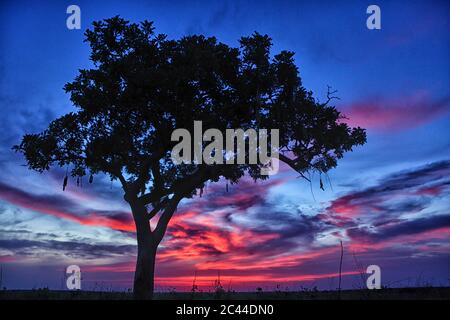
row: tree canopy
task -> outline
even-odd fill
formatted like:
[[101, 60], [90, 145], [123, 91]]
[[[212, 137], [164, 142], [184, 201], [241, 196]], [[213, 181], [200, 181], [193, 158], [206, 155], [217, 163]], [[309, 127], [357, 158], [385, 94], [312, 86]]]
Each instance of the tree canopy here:
[[350, 127], [342, 121], [342, 114], [329, 104], [331, 97], [324, 104], [315, 99], [312, 93], [304, 88], [292, 52], [284, 51], [271, 56], [270, 51], [272, 42], [269, 36], [257, 33], [240, 39], [240, 46], [235, 48], [220, 42], [215, 38], [198, 35], [187, 36], [177, 40], [170, 40], [166, 35], [154, 33], [153, 22], [131, 23], [119, 17], [94, 22], [92, 30], [87, 30], [85, 35], [91, 49], [92, 68], [80, 70], [75, 79], [64, 86], [76, 110], [51, 122], [47, 129], [37, 134], [27, 134], [14, 149], [24, 154], [30, 168], [41, 172], [53, 166], [70, 166], [72, 176], [103, 173], [121, 181], [126, 194], [138, 197], [143, 203], [157, 206], [164, 198], [177, 190], [184, 196], [190, 196], [208, 180], [217, 181], [221, 176], [235, 183], [246, 173], [255, 179], [266, 179], [260, 174], [259, 165], [238, 165], [174, 164], [169, 156], [174, 144], [171, 140], [171, 133], [178, 128], [192, 129], [194, 120], [202, 121], [204, 129], [215, 128], [223, 131], [227, 128], [275, 128], [279, 129], [280, 159], [300, 174], [310, 170], [326, 172], [337, 165], [337, 160], [356, 145], [363, 145], [367, 139], [364, 129]]

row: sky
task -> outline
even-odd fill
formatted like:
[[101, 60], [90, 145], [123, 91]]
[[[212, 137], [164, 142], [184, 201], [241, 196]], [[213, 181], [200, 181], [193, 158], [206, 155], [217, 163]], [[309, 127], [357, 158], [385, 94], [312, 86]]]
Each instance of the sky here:
[[[23, 134], [40, 132], [55, 118], [75, 109], [62, 89], [65, 83], [73, 80], [79, 69], [92, 67], [83, 33], [95, 21], [118, 15], [133, 22], [153, 20], [157, 31], [175, 39], [190, 34], [203, 34], [237, 47], [239, 38], [257, 32], [270, 35], [273, 41], [272, 53], [287, 50], [293, 51], [303, 84], [321, 101], [326, 101], [327, 84], [338, 91], [339, 100], [333, 101], [351, 125], [367, 128], [368, 142], [345, 156], [325, 179], [325, 191], [319, 189], [319, 175], [312, 176], [311, 185], [286, 167], [268, 181], [255, 183], [246, 178], [226, 191], [223, 181], [208, 186], [203, 196], [183, 201], [171, 221], [165, 238], [158, 251], [156, 274], [156, 290], [190, 290], [195, 275], [200, 290], [209, 291], [220, 276], [221, 285], [232, 290], [297, 290], [302, 288], [337, 289], [341, 240], [344, 247], [342, 282], [344, 289], [365, 287], [365, 268], [373, 263], [381, 267], [381, 284], [389, 287], [437, 285], [450, 285], [450, 23], [450, 5], [444, 1], [215, 1], [0, 1], [0, 243], [1, 287], [27, 289], [43, 287], [64, 289], [64, 269], [74, 263], [81, 267], [83, 290], [126, 290], [131, 287], [136, 254], [134, 224], [119, 185], [101, 176], [77, 189], [73, 180], [65, 192], [60, 189], [65, 171], [55, 168], [42, 174], [27, 170], [24, 158], [10, 150]], [[71, 3], [81, 7], [81, 30], [68, 30], [66, 9]], [[381, 30], [368, 30], [366, 9], [371, 3], [381, 7]]]

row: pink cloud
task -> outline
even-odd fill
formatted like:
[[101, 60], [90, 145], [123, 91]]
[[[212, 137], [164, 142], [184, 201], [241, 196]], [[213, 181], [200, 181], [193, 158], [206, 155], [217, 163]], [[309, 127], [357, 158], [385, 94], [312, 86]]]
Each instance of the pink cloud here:
[[410, 96], [392, 99], [382, 99], [374, 98], [370, 100], [356, 102], [344, 109], [343, 113], [347, 119], [342, 120], [352, 126], [357, 126], [378, 131], [399, 131], [413, 128], [430, 122], [450, 112], [450, 96], [438, 100], [434, 99], [427, 93], [422, 92]]
[[124, 212], [110, 212], [116, 214], [110, 216], [101, 214], [97, 212], [93, 211], [86, 212], [86, 210], [72, 203], [67, 199], [60, 196], [50, 195], [38, 195], [26, 192], [17, 188], [0, 183], [0, 199], [4, 200], [16, 206], [44, 214], [51, 215], [63, 219], [76, 222], [82, 225], [110, 228], [116, 230], [134, 232], [135, 226], [130, 213]]

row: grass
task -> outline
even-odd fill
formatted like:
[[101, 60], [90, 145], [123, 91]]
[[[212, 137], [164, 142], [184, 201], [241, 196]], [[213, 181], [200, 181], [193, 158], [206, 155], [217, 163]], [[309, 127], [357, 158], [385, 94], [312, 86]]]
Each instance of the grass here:
[[[333, 291], [304, 290], [300, 291], [278, 291], [264, 292], [260, 291], [252, 292], [193, 292], [159, 292], [155, 293], [155, 299], [160, 300], [337, 300], [340, 298], [342, 300], [450, 300], [450, 287], [410, 287], [408, 288], [385, 288], [378, 290], [342, 290], [339, 298], [339, 291]], [[50, 290], [46, 288], [41, 289], [27, 290], [4, 290], [0, 291], [0, 300], [129, 300], [133, 299], [132, 293], [126, 292], [122, 292], [76, 291], [66, 291]]]

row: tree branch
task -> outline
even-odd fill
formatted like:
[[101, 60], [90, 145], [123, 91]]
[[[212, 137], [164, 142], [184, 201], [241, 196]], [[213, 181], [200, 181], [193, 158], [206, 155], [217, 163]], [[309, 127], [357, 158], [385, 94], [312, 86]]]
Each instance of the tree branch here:
[[164, 189], [160, 191], [156, 192], [150, 192], [143, 195], [138, 198], [138, 200], [142, 202], [145, 206], [146, 205], [157, 202], [163, 197], [171, 194], [172, 193], [173, 193], [172, 188], [168, 189]]
[[163, 207], [167, 204], [169, 200], [168, 198], [164, 198], [164, 199], [154, 206], [153, 208], [147, 215], [148, 220], [152, 219]]
[[160, 243], [163, 238], [167, 228], [169, 222], [179, 203], [183, 197], [183, 196], [179, 194], [175, 194], [169, 201], [162, 214], [153, 233], [154, 234], [154, 238], [157, 245]]
[[187, 177], [183, 179], [181, 183], [176, 186], [176, 192], [174, 192], [174, 196], [170, 199], [161, 216], [154, 231], [155, 240], [159, 243], [162, 239], [166, 231], [169, 222], [179, 203], [184, 197], [192, 192], [196, 188], [203, 183], [209, 179], [214, 172], [214, 168], [207, 166], [196, 171], [196, 173]]
[[330, 101], [334, 99], [340, 100], [340, 98], [336, 96], [334, 96], [332, 95], [338, 92], [338, 90], [335, 90], [331, 91], [331, 86], [327, 85], [327, 101], [321, 105], [326, 106], [327, 106]]
[[311, 182], [310, 179], [305, 176], [304, 175], [300, 170], [297, 165], [297, 160], [299, 159], [291, 159], [281, 153], [279, 153], [279, 160], [283, 161], [285, 163], [293, 169], [298, 173], [300, 174], [300, 178], [301, 177], [310, 182]]

